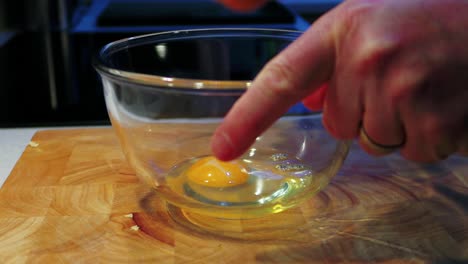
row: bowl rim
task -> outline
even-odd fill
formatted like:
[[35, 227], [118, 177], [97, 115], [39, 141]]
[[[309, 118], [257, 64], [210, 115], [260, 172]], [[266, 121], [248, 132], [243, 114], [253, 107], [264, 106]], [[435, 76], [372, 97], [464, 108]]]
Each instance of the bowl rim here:
[[285, 29], [263, 28], [203, 28], [201, 29], [191, 29], [167, 31], [140, 35], [117, 40], [104, 45], [93, 57], [92, 64], [96, 71], [101, 75], [121, 81], [140, 84], [148, 86], [155, 86], [159, 88], [168, 87], [173, 89], [198, 90], [206, 90], [212, 92], [218, 90], [224, 91], [228, 90], [233, 91], [243, 91], [251, 86], [253, 80], [238, 80], [234, 81], [226, 80], [219, 80], [180, 78], [149, 74], [121, 70], [114, 68], [106, 62], [104, 57], [116, 52], [129, 48], [154, 42], [173, 40], [212, 38], [243, 36], [256, 37], [287, 38], [294, 38], [292, 41], [303, 33], [302, 31]]

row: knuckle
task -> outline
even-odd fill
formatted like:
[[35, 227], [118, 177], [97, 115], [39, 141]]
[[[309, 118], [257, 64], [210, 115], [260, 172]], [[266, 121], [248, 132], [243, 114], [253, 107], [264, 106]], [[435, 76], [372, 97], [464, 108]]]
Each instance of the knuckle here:
[[354, 53], [360, 63], [361, 67], [365, 67], [365, 69], [376, 70], [380, 71], [385, 70], [384, 66], [392, 59], [396, 58], [394, 54], [398, 52], [402, 45], [402, 38], [398, 35], [385, 32], [373, 24], [365, 24], [367, 25], [362, 25], [359, 32], [355, 34], [357, 39], [358, 44], [355, 47]]
[[382, 68], [392, 56], [391, 55], [397, 50], [398, 46], [398, 41], [390, 36], [383, 36], [379, 33], [371, 32], [372, 33], [366, 34], [365, 38], [361, 42], [362, 44], [359, 49], [357, 53], [360, 63], [360, 68], [357, 70], [364, 71], [374, 70], [381, 71], [385, 70]]
[[358, 28], [361, 23], [362, 19], [367, 16], [370, 12], [370, 11], [374, 9], [375, 5], [370, 1], [364, 1], [358, 2], [354, 1], [354, 3], [351, 3], [349, 1], [347, 6], [343, 10], [343, 15], [345, 23], [344, 24], [351, 28]]
[[429, 72], [427, 66], [422, 64], [416, 65], [405, 65], [397, 64], [394, 68], [387, 71], [388, 77], [388, 85], [385, 92], [389, 99], [389, 102], [392, 107], [397, 108], [403, 104], [404, 104], [408, 107], [414, 108], [414, 106], [410, 106], [421, 100], [417, 95], [421, 88], [428, 78]]
[[283, 60], [278, 60], [271, 63], [266, 66], [262, 77], [265, 79], [261, 80], [270, 87], [265, 90], [275, 97], [291, 97], [293, 90], [301, 89], [301, 87], [294, 77], [295, 76], [295, 72], [289, 64]]
[[[349, 8], [344, 12], [344, 19], [343, 28], [340, 29], [342, 38], [338, 45], [338, 53], [343, 54], [343, 63], [352, 63], [356, 72], [360, 74], [367, 74], [370, 72], [377, 72], [384, 71], [388, 61], [395, 59], [394, 54], [398, 52], [403, 43], [403, 38], [400, 34], [381, 30], [383, 27], [376, 17], [374, 10], [375, 8], [372, 1], [362, 1], [368, 3], [361, 3], [355, 7]], [[363, 21], [375, 21], [375, 23], [369, 23]]]

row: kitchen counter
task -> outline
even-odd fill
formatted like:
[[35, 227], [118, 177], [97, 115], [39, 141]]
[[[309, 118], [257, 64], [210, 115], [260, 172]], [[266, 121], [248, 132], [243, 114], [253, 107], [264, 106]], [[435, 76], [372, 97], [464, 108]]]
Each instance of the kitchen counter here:
[[[340, 172], [327, 187], [318, 194], [294, 208], [259, 219], [230, 220], [186, 213], [175, 206], [168, 206], [155, 189], [142, 185], [124, 158], [118, 144], [118, 139], [112, 129], [50, 130], [36, 134], [37, 148], [28, 147], [0, 191], [0, 255], [3, 263], [32, 262], [110, 262], [139, 263], [143, 262], [206, 263], [310, 263], [314, 262], [339, 263], [367, 263], [371, 262], [414, 263], [468, 263], [468, 220], [467, 216], [468, 178], [468, 164], [465, 159], [455, 156], [441, 163], [422, 166], [407, 162], [396, 155], [391, 155], [384, 158], [372, 158], [353, 144], [350, 154]], [[7, 143], [17, 139], [16, 149], [24, 147], [34, 130], [1, 131]]]
[[29, 142], [31, 138], [38, 129], [39, 128], [13, 128], [11, 129], [0, 129], [0, 186], [2, 186], [5, 181], [22, 153], [24, 149]]
[[0, 129], [0, 188], [7, 178], [26, 147], [29, 143], [31, 138], [36, 132], [41, 130], [56, 129], [72, 129], [77, 127], [43, 127], [37, 128], [16, 128]]

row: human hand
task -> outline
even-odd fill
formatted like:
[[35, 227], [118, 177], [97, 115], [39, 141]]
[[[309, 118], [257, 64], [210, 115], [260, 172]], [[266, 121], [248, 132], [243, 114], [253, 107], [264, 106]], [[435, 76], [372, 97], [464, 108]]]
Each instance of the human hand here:
[[266, 65], [243, 96], [238, 100], [214, 134], [212, 141], [212, 151], [220, 160], [228, 160], [238, 157], [253, 143], [255, 139], [294, 104], [302, 100], [310, 107], [319, 108], [323, 105], [323, 124], [334, 137], [341, 139], [358, 138], [363, 149], [374, 155], [385, 154], [371, 142], [384, 146], [399, 146], [401, 154], [408, 159], [420, 162], [429, 162], [443, 159], [456, 152], [468, 155], [468, 15], [468, 1], [458, 0], [349, 0], [341, 4], [320, 18], [298, 39]]

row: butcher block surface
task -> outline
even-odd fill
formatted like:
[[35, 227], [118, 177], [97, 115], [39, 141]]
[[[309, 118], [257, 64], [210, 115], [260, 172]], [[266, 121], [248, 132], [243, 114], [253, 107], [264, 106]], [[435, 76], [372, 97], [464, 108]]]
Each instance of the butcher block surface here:
[[0, 191], [0, 263], [323, 263], [468, 263], [468, 158], [455, 156], [439, 164], [419, 165], [405, 161], [397, 155], [380, 158], [371, 158], [354, 145], [342, 169], [326, 189], [297, 208], [264, 218], [251, 221], [232, 221], [232, 233], [208, 233], [177, 218], [177, 212], [169, 215], [170, 210], [154, 191], [140, 184], [134, 172], [125, 161], [115, 134], [110, 128], [96, 129], [49, 130], [36, 133]]

